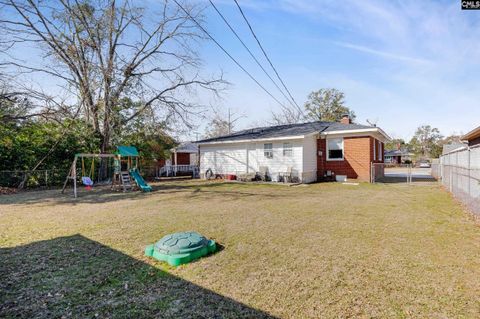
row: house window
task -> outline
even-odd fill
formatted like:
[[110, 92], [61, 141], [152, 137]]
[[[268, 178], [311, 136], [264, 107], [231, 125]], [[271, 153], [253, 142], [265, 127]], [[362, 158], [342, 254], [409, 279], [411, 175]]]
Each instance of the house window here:
[[271, 143], [267, 143], [265, 144], [264, 145], [264, 157], [269, 158], [273, 158], [273, 144]]
[[378, 155], [378, 160], [381, 161], [382, 161], [382, 155], [383, 153], [382, 148], [382, 144], [379, 140], [378, 143], [379, 147], [378, 150], [379, 148]]
[[334, 138], [332, 139], [327, 139], [327, 160], [343, 160], [344, 158], [344, 143], [343, 138]]
[[283, 143], [283, 156], [291, 157], [293, 153], [292, 144], [290, 143]]
[[378, 140], [374, 139], [373, 152], [373, 161], [375, 161], [377, 157], [376, 152], [377, 154], [377, 141]]

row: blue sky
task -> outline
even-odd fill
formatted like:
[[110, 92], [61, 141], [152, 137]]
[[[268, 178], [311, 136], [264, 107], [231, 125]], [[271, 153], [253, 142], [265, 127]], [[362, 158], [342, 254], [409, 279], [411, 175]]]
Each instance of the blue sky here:
[[[480, 124], [480, 80], [480, 42], [477, 35], [480, 30], [480, 11], [461, 11], [459, 1], [423, 1], [346, 0], [342, 1], [320, 0], [239, 0], [241, 5], [268, 53], [299, 104], [303, 104], [309, 92], [330, 86], [345, 92], [347, 105], [356, 112], [358, 123], [364, 123], [368, 119], [376, 122], [392, 136], [409, 139], [419, 125], [428, 124], [439, 128], [444, 135], [465, 133]], [[213, 102], [224, 112], [229, 107], [246, 115], [239, 123], [238, 129], [267, 121], [272, 110], [278, 109], [278, 105], [260, 89], [211, 42], [202, 44], [201, 52], [207, 71], [216, 72], [221, 69], [232, 84], [222, 96], [222, 100]], [[281, 97], [211, 7], [207, 7], [205, 13], [208, 30], [250, 71], [277, 96]], [[260, 52], [232, 0], [214, 0], [216, 4], [252, 49], [261, 57]]]
[[[346, 104], [357, 113], [357, 122], [365, 123], [367, 119], [376, 123], [393, 137], [410, 139], [418, 125], [428, 124], [439, 128], [444, 135], [465, 133], [480, 125], [480, 82], [478, 78], [480, 74], [480, 11], [462, 11], [458, 0], [409, 0], [397, 1], [375, 0], [238, 0], [268, 53], [299, 104], [303, 105], [309, 93], [320, 88], [336, 88], [346, 93]], [[204, 74], [218, 74], [220, 70], [231, 84], [218, 100], [201, 93], [200, 99], [225, 114], [228, 108], [246, 116], [237, 123], [236, 129], [266, 124], [272, 113], [280, 107], [236, 66], [225, 55], [212, 41], [206, 41], [200, 44], [199, 52], [204, 62]], [[191, 0], [205, 6], [205, 25], [216, 39], [280, 100], [281, 95], [269, 81], [206, 0]], [[213, 0], [259, 59], [267, 64], [237, 9], [233, 0]], [[39, 50], [19, 48], [16, 53], [17, 57], [41, 62]], [[31, 78], [43, 88], [53, 88], [55, 82], [40, 75]], [[158, 0], [147, 0], [144, 5], [154, 8], [158, 4]], [[196, 134], [192, 132], [189, 136], [179, 136], [183, 139], [194, 139]], [[203, 134], [205, 120], [196, 131]]]

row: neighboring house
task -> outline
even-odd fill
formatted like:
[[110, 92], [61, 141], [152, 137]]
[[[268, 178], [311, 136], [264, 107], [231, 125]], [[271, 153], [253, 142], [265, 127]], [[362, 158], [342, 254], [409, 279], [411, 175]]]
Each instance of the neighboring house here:
[[198, 177], [198, 147], [196, 143], [192, 142], [187, 142], [181, 144], [174, 148], [170, 149], [171, 157], [165, 161], [158, 161], [159, 166], [157, 174], [158, 177], [166, 176], [189, 175], [193, 177]]
[[306, 183], [338, 177], [344, 177], [370, 181], [371, 163], [383, 163], [384, 142], [390, 139], [384, 131], [377, 127], [353, 124], [346, 115], [340, 122], [316, 122], [255, 128], [245, 130], [224, 136], [202, 140], [198, 142], [200, 159], [200, 175], [205, 177], [205, 172], [210, 168], [214, 174], [251, 174], [266, 168], [270, 177], [274, 181], [278, 180], [279, 175], [290, 172], [301, 182]]
[[479, 145], [480, 143], [480, 126], [461, 137], [461, 139], [467, 141], [469, 146]]
[[407, 150], [398, 149], [400, 150], [395, 150], [385, 151], [384, 155], [384, 159], [385, 163], [400, 164], [404, 163], [407, 161], [412, 161], [412, 157], [415, 155]]
[[170, 160], [166, 165], [198, 165], [198, 147], [196, 143], [192, 142], [187, 142], [181, 144], [174, 148], [170, 150], [172, 154]]

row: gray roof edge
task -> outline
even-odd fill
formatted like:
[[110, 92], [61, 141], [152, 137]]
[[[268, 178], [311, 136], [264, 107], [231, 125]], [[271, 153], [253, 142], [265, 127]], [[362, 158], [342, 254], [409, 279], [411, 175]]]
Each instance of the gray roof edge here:
[[171, 152], [182, 153], [194, 153], [198, 152], [198, 146], [197, 142], [183, 142], [185, 143], [180, 143], [178, 146], [171, 149], [170, 150]]
[[382, 132], [380, 128], [376, 127], [357, 124], [346, 124], [335, 122], [315, 121], [317, 122], [309, 122], [294, 124], [289, 124], [266, 127], [259, 127], [247, 129], [228, 135], [205, 139], [196, 142], [199, 144], [230, 142], [261, 139], [302, 136], [314, 133], [341, 131], [350, 131], [366, 129], [376, 129]]

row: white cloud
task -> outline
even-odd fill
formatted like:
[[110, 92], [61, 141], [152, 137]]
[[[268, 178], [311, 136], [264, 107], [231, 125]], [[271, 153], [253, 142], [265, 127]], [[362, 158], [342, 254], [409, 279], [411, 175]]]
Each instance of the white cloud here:
[[390, 59], [398, 60], [402, 61], [409, 62], [416, 64], [430, 64], [431, 61], [424, 59], [406, 56], [391, 53], [362, 46], [349, 43], [341, 42], [333, 42], [337, 45], [347, 48], [359, 51]]
[[[380, 117], [380, 123], [396, 135], [408, 138], [419, 124], [428, 122], [440, 128], [444, 134], [466, 130], [479, 124], [474, 121], [480, 117], [478, 102], [480, 98], [480, 85], [476, 77], [480, 69], [480, 43], [477, 38], [480, 31], [480, 20], [477, 12], [463, 12], [456, 1], [412, 0], [397, 1], [367, 0], [360, 1], [354, 0], [337, 1], [329, 0], [269, 0], [263, 1], [241, 0], [241, 5], [267, 18], [277, 14], [286, 14], [307, 19], [313, 24], [318, 25], [318, 29], [307, 33], [295, 33], [296, 27], [292, 26], [290, 36], [303, 39], [312, 46], [321, 46], [320, 41], [334, 43], [335, 47], [358, 53], [357, 59], [351, 66], [357, 70], [356, 75], [339, 71], [313, 69], [303, 65], [307, 61], [295, 60], [279, 67], [293, 78], [301, 78], [301, 83], [294, 83], [298, 97], [303, 97], [311, 90], [327, 86], [336, 86], [345, 91], [350, 105], [359, 113], [361, 119]], [[360, 76], [366, 54], [380, 58], [368, 65], [375, 65], [375, 71], [365, 68]], [[334, 36], [324, 32], [326, 28], [336, 30]], [[307, 47], [298, 50], [313, 50]], [[286, 38], [285, 43], [293, 40]], [[231, 6], [231, 1], [224, 1]], [[301, 72], [294, 76], [294, 71]], [[333, 65], [339, 61], [331, 61]]]

